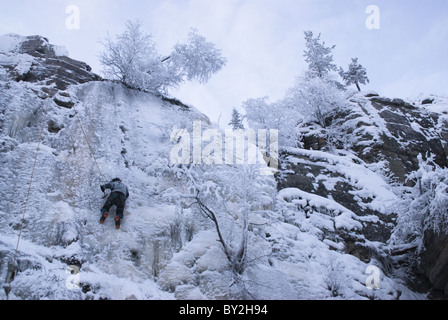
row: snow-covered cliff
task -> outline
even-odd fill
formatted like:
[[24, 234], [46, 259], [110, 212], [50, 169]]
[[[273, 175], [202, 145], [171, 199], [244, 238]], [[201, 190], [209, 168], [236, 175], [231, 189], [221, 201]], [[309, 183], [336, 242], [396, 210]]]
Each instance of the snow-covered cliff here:
[[[1, 298], [18, 299], [306, 299], [426, 299], [426, 292], [417, 293], [408, 287], [406, 279], [387, 258], [386, 241], [394, 220], [387, 208], [398, 199], [378, 164], [381, 159], [375, 159], [371, 143], [357, 154], [331, 152], [327, 150], [291, 149], [277, 177], [260, 175], [260, 168], [268, 165], [180, 165], [172, 163], [173, 132], [193, 133], [195, 123], [201, 122], [201, 130], [216, 129], [199, 111], [176, 100], [130, 89], [120, 84], [102, 80], [83, 63], [68, 58], [61, 48], [53, 46], [45, 38], [4, 35], [0, 39], [0, 269]], [[103, 203], [100, 185], [118, 176], [129, 186], [130, 195], [121, 229], [116, 231], [111, 218], [100, 226], [100, 209]], [[371, 101], [360, 95], [353, 100], [365, 114], [363, 120], [352, 124], [358, 138], [368, 133], [374, 136], [380, 123], [365, 107], [373, 108]], [[362, 148], [362, 139], [347, 141], [347, 149]], [[305, 136], [314, 141], [313, 135], [308, 132]], [[371, 151], [369, 159], [361, 157]]]

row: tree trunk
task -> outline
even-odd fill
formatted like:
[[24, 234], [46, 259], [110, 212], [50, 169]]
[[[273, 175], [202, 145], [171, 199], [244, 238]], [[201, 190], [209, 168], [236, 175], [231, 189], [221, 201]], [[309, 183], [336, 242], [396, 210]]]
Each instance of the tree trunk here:
[[203, 204], [199, 197], [196, 197], [197, 204], [199, 205], [200, 210], [202, 210], [206, 215], [206, 216], [212, 220], [215, 226], [219, 240], [223, 248], [223, 250], [229, 262], [233, 265], [233, 261], [231, 253], [229, 249], [226, 244], [226, 243], [222, 236], [218, 221], [213, 211], [208, 208], [205, 204]]
[[355, 83], [357, 88], [360, 93], [361, 91], [361, 90], [359, 85], [356, 81]]

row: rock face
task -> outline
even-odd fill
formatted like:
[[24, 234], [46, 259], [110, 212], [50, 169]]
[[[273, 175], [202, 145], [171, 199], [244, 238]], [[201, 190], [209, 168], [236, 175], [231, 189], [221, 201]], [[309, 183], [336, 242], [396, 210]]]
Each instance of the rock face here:
[[[278, 186], [280, 190], [293, 187], [326, 198], [330, 198], [356, 214], [360, 218], [371, 217], [364, 222], [361, 230], [340, 230], [339, 235], [348, 253], [354, 252], [363, 259], [367, 261], [379, 256], [383, 258], [383, 268], [389, 268], [393, 264], [390, 251], [376, 248], [372, 250], [371, 242], [388, 243], [395, 220], [393, 196], [381, 200], [383, 206], [374, 205], [375, 199], [385, 194], [379, 191], [394, 181], [400, 184], [413, 185], [405, 179], [409, 173], [418, 169], [417, 155], [434, 155], [436, 163], [442, 167], [447, 167], [448, 125], [448, 104], [446, 100], [434, 98], [428, 98], [412, 103], [401, 100], [381, 97], [376, 94], [356, 94], [348, 100], [347, 108], [328, 119], [326, 131], [313, 124], [302, 127], [301, 150], [291, 150], [283, 154], [281, 164], [281, 172], [278, 176]], [[448, 294], [448, 235], [437, 235], [427, 232], [424, 238], [425, 249], [420, 252], [421, 265], [416, 274], [423, 274], [433, 289], [441, 290]], [[368, 169], [384, 178], [384, 185], [378, 185], [377, 190], [369, 190], [354, 173], [358, 167], [360, 171]]]
[[429, 230], [425, 233], [424, 242], [424, 250], [421, 254], [421, 272], [425, 275], [432, 286], [432, 288], [443, 293], [444, 297], [448, 300], [448, 236], [443, 234], [436, 234]]
[[[165, 217], [178, 218], [174, 205], [153, 201], [159, 190], [153, 184], [170, 185], [171, 181], [160, 181], [159, 172], [163, 164], [159, 152], [166, 147], [171, 127], [179, 127], [205, 116], [176, 100], [133, 91], [120, 85], [104, 82], [84, 63], [69, 58], [60, 47], [49, 44], [48, 39], [38, 36], [5, 35], [0, 42], [0, 160], [2, 168], [19, 168], [14, 170], [0, 170], [1, 182], [14, 190], [0, 201], [9, 214], [0, 215], [2, 230], [18, 229], [20, 217], [9, 212], [21, 212], [22, 203], [16, 199], [16, 192], [23, 198], [30, 168], [17, 159], [33, 159], [34, 145], [44, 119], [46, 128], [38, 170], [43, 197], [35, 196], [36, 212], [27, 219], [28, 225], [45, 225], [32, 231], [25, 229], [29, 248], [19, 255], [16, 294], [22, 298], [35, 291], [36, 297], [64, 297], [68, 299], [114, 296], [106, 289], [118, 283], [114, 277], [104, 283], [103, 278], [119, 274], [127, 281], [135, 278], [143, 290], [154, 283], [141, 281], [139, 274], [149, 278], [160, 273], [159, 267], [170, 259], [159, 253], [172, 244], [165, 235], [176, 230]], [[272, 251], [264, 275], [273, 275], [272, 284], [283, 278], [278, 290], [280, 298], [290, 283], [299, 293], [320, 292], [308, 287], [321, 285], [316, 274], [323, 270], [330, 273], [323, 283], [348, 269], [345, 263], [356, 256], [356, 276], [339, 281], [346, 282], [354, 281], [356, 297], [367, 297], [363, 274], [365, 265], [378, 264], [390, 283], [400, 263], [396, 258], [401, 252], [391, 252], [387, 246], [395, 223], [394, 204], [398, 197], [390, 190], [391, 182], [406, 183], [406, 175], [418, 167], [417, 155], [435, 154], [438, 165], [447, 166], [448, 120], [448, 103], [436, 97], [428, 97], [413, 103], [381, 97], [373, 93], [357, 93], [348, 100], [346, 108], [329, 118], [325, 130], [313, 124], [303, 126], [300, 147], [283, 151], [276, 182], [278, 190], [276, 214], [281, 215], [281, 222], [264, 230], [256, 220], [252, 227], [266, 238], [266, 252]], [[99, 219], [91, 213], [101, 205], [101, 201], [92, 200], [91, 190], [99, 187], [88, 146], [82, 142], [82, 133], [74, 111], [75, 105], [92, 140], [97, 146], [96, 154], [103, 167], [120, 165], [120, 174], [134, 183], [129, 223], [137, 233], [125, 232], [119, 242], [113, 233], [104, 239], [104, 232], [95, 229]], [[165, 270], [162, 284], [168, 288], [178, 285], [176, 296], [204, 298], [197, 287], [213, 285], [215, 278], [207, 278], [212, 272], [221, 273], [222, 263], [214, 270], [208, 270], [220, 248], [204, 248], [205, 241], [192, 243], [174, 259]], [[421, 262], [417, 271], [430, 284], [420, 290], [425, 293], [431, 288], [448, 293], [448, 236], [426, 232], [423, 249], [418, 255]], [[67, 264], [88, 267], [82, 271], [88, 276], [82, 292], [69, 292], [59, 285], [65, 274], [50, 276], [36, 284], [25, 281], [28, 272], [37, 274], [36, 280], [47, 270], [64, 270]], [[13, 245], [2, 236], [0, 240], [0, 280], [11, 278], [7, 272]], [[323, 267], [321, 254], [339, 252], [345, 264], [339, 266], [331, 261]], [[394, 290], [379, 296], [392, 299], [406, 297], [404, 287], [392, 286]], [[214, 234], [205, 232], [202, 236], [216, 245]], [[173, 297], [155, 290], [158, 295], [147, 295], [143, 298]], [[147, 212], [157, 212], [155, 227], [153, 217], [145, 219]], [[200, 267], [204, 270], [201, 279], [192, 270]], [[96, 279], [101, 268], [105, 270], [101, 281]], [[90, 267], [86, 261], [105, 262]], [[265, 283], [265, 277], [253, 283]], [[212, 256], [203, 260], [204, 252]], [[107, 129], [109, 134], [97, 134]], [[78, 174], [63, 175], [66, 171]], [[106, 119], [106, 114], [117, 118]]]
[[10, 34], [2, 37], [8, 40], [2, 42], [10, 44], [7, 48], [0, 49], [0, 66], [9, 71], [9, 76], [12, 80], [36, 83], [48, 86], [48, 90], [53, 94], [58, 90], [66, 90], [69, 85], [74, 84], [80, 84], [92, 81], [100, 80], [99, 76], [91, 72], [91, 68], [86, 63], [75, 60], [68, 57], [66, 51], [62, 48], [50, 44], [47, 38], [40, 36], [33, 36], [23, 37], [18, 35]]
[[387, 129], [389, 134], [382, 134], [382, 145], [372, 151], [385, 158], [389, 163], [389, 168], [400, 181], [404, 181], [406, 174], [417, 169], [418, 165], [417, 156], [420, 154], [424, 155], [429, 154], [434, 154], [436, 163], [443, 167], [448, 166], [447, 155], [447, 141], [441, 137], [446, 136], [446, 119], [440, 119], [439, 115], [414, 105], [406, 103], [402, 100], [398, 99], [371, 98], [371, 103], [378, 111], [379, 116], [385, 120]]
[[[169, 147], [169, 130], [183, 121], [190, 123], [197, 119], [205, 119], [204, 115], [192, 108], [150, 94], [129, 89], [120, 84], [100, 80], [85, 63], [68, 58], [60, 48], [49, 44], [47, 39], [38, 36], [26, 37], [15, 35], [0, 36], [0, 186], [2, 190], [0, 204], [0, 299], [10, 292], [10, 299], [109, 299], [114, 298], [122, 300], [136, 296], [140, 299], [172, 299], [173, 295], [159, 290], [152, 279], [171, 254], [170, 225], [175, 216], [175, 206], [156, 199], [157, 184], [151, 175], [161, 171], [150, 166], [159, 164], [159, 151]], [[98, 186], [117, 176], [128, 181], [132, 200], [127, 203], [125, 214], [128, 231], [117, 234], [113, 228], [100, 229], [98, 214], [105, 200], [101, 198]], [[69, 266], [81, 268], [84, 276], [82, 287], [69, 285], [64, 281], [74, 272], [65, 273]], [[22, 219], [23, 207], [27, 190], [26, 186], [31, 186], [26, 217]], [[24, 229], [16, 256], [14, 247], [20, 226]], [[116, 283], [125, 283], [128, 289], [112, 289]], [[35, 158], [36, 162], [33, 184], [29, 179]], [[109, 284], [107, 279], [103, 282], [102, 275], [114, 277]], [[97, 273], [95, 265], [104, 270]], [[7, 284], [13, 282], [11, 291]], [[14, 269], [12, 257], [16, 257]]]

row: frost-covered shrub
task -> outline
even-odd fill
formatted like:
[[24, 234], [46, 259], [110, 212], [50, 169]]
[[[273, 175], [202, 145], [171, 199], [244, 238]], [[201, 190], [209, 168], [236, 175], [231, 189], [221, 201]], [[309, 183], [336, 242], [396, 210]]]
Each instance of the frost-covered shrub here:
[[344, 283], [345, 274], [343, 272], [343, 266], [335, 253], [330, 253], [328, 260], [327, 267], [327, 273], [324, 277], [324, 282], [333, 297], [341, 296], [342, 290]]
[[398, 208], [398, 213], [397, 224], [392, 237], [392, 243], [414, 242], [421, 246], [424, 233], [427, 230], [431, 230], [437, 233], [448, 233], [448, 168], [440, 168], [434, 161], [434, 157], [430, 156], [427, 160], [423, 160], [421, 155], [418, 155], [419, 169], [411, 173], [407, 178], [415, 181], [415, 186], [404, 197]]
[[198, 220], [205, 219], [209, 227], [213, 230], [228, 263], [225, 267], [232, 272], [238, 278], [243, 274], [249, 262], [255, 259], [259, 254], [256, 247], [258, 237], [252, 230], [251, 222], [255, 219], [262, 219], [273, 205], [275, 190], [275, 182], [272, 176], [260, 175], [260, 165], [199, 165], [193, 166], [171, 167], [172, 171], [177, 173], [184, 182], [175, 189], [167, 190], [165, 195], [173, 201], [177, 201], [178, 205], [194, 210], [199, 215]]

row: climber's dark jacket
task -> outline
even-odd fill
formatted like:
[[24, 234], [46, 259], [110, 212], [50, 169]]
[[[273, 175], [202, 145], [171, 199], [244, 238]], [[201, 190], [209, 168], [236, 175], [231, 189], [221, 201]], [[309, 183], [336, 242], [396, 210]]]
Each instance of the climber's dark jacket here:
[[114, 205], [117, 207], [116, 211], [116, 215], [121, 219], [123, 218], [123, 214], [127, 198], [129, 197], [129, 193], [128, 189], [126, 185], [119, 181], [113, 181], [101, 186], [101, 190], [104, 192], [107, 189], [112, 191], [106, 202], [101, 210], [102, 214], [109, 212], [110, 208]]

